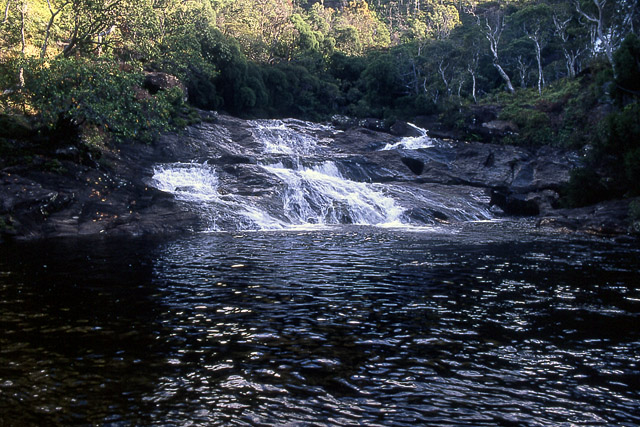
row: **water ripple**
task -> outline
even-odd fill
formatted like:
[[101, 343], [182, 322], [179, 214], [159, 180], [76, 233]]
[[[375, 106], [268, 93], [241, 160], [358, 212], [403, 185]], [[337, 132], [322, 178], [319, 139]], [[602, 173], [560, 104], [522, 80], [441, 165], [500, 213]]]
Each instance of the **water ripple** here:
[[638, 268], [639, 248], [597, 240], [556, 241], [553, 237], [511, 233], [495, 234], [495, 223], [481, 235], [464, 229], [448, 236], [441, 233], [406, 233], [358, 228], [317, 232], [292, 232], [201, 235], [172, 241], [95, 242], [0, 248], [0, 308], [0, 423], [14, 424], [307, 425], [635, 425], [640, 423], [640, 350]]

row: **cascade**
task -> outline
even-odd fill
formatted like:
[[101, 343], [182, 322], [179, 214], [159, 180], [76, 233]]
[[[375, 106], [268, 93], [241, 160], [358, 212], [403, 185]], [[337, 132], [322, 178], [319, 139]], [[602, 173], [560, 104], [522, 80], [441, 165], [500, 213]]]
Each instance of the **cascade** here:
[[275, 229], [284, 228], [284, 224], [257, 206], [254, 206], [242, 197], [230, 194], [225, 195], [220, 194], [219, 179], [214, 167], [206, 164], [188, 163], [174, 163], [155, 166], [152, 182], [157, 189], [173, 194], [177, 200], [185, 202], [202, 216], [208, 226], [208, 231], [219, 231], [227, 229], [226, 225], [230, 222], [238, 229]]
[[395, 143], [388, 143], [380, 150], [383, 151], [398, 149], [415, 150], [417, 149], [428, 148], [433, 146], [433, 141], [427, 134], [427, 130], [426, 130], [408, 122], [409, 126], [418, 131], [420, 135], [413, 137], [404, 137], [399, 141]]
[[[314, 226], [349, 224], [395, 227], [432, 225], [443, 219], [456, 221], [485, 220], [492, 218], [485, 202], [479, 194], [453, 194], [448, 191], [436, 191], [400, 183], [388, 184], [363, 182], [353, 167], [341, 162], [341, 157], [331, 148], [333, 128], [323, 125], [288, 119], [284, 120], [256, 120], [248, 122], [253, 141], [249, 144], [257, 162], [227, 168], [203, 163], [177, 163], [157, 165], [151, 181], [157, 189], [171, 193], [188, 207], [198, 212], [211, 231], [256, 230], [268, 230]], [[388, 145], [382, 150], [426, 148], [433, 145], [425, 130], [415, 127], [422, 132], [418, 137], [404, 138], [397, 143]], [[225, 140], [225, 144], [235, 144], [232, 149], [240, 154], [248, 148], [240, 143]], [[240, 176], [234, 174], [238, 170], [244, 171]], [[247, 181], [246, 175], [254, 178]]]
[[293, 119], [287, 119], [285, 120], [254, 120], [249, 122], [252, 126], [250, 130], [254, 138], [264, 144], [264, 153], [275, 154], [284, 154], [298, 156], [307, 156], [317, 154], [323, 151], [322, 144], [328, 144], [328, 140], [317, 137], [318, 132], [322, 132], [331, 131], [330, 127], [320, 124], [305, 122]]
[[371, 184], [361, 183], [345, 179], [339, 171], [334, 162], [328, 161], [312, 167], [298, 167], [294, 169], [288, 169], [279, 164], [271, 166], [263, 166], [266, 170], [276, 175], [286, 184], [285, 189], [282, 193], [282, 207], [284, 215], [293, 223], [378, 225], [400, 223], [404, 209], [397, 205], [393, 199], [385, 195]]

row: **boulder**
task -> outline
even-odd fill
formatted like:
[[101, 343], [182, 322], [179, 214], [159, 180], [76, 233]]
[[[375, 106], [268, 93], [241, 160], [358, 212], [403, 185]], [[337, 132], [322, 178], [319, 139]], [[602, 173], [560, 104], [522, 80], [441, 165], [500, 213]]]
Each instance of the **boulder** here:
[[511, 192], [505, 188], [491, 189], [491, 197], [490, 204], [498, 206], [506, 215], [521, 216], [534, 216], [539, 215], [540, 211], [538, 204], [533, 200], [528, 198], [524, 195]]
[[331, 117], [331, 124], [340, 130], [345, 130], [357, 126], [358, 121], [355, 119], [347, 116], [341, 115], [335, 115]]
[[409, 157], [404, 157], [400, 160], [416, 175], [420, 175], [423, 173], [424, 169], [424, 163], [422, 160]]
[[183, 93], [183, 98], [186, 102], [188, 95], [187, 89], [177, 77], [163, 72], [148, 72], [145, 77], [143, 84], [143, 86], [147, 91], [153, 95], [161, 91], [163, 91], [177, 87], [181, 89]]
[[389, 129], [390, 133], [395, 136], [404, 137], [418, 137], [422, 134], [414, 127], [403, 121], [397, 120]]
[[514, 133], [518, 132], [518, 126], [514, 123], [510, 121], [496, 120], [490, 120], [492, 121], [482, 123], [482, 127], [483, 127], [491, 131], [496, 132], [500, 134], [505, 134]]
[[359, 121], [358, 124], [361, 127], [371, 130], [381, 132], [389, 132], [389, 126], [385, 125], [384, 121], [382, 120], [371, 118], [367, 118]]

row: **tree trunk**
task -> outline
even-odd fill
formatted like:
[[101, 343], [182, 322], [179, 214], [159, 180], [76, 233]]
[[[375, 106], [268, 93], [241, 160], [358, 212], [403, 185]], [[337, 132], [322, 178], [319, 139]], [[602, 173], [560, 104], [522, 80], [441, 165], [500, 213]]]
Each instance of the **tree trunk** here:
[[11, 2], [11, 0], [8, 0], [6, 5], [4, 15], [3, 24], [6, 24], [8, 21], [9, 10]]
[[492, 28], [488, 17], [485, 17], [485, 36], [490, 43], [490, 47], [493, 57], [493, 65], [496, 69], [504, 81], [509, 92], [513, 94], [515, 91], [509, 77], [499, 63], [498, 53], [498, 49], [500, 38], [505, 26], [504, 17], [503, 15], [498, 14], [495, 26], [496, 27]]
[[[23, 59], [25, 52], [26, 48], [25, 27], [25, 22], [27, 10], [27, 3], [23, 0], [21, 10], [21, 52]], [[25, 84], [24, 71], [24, 67], [20, 67], [18, 76], [19, 82], [19, 87], [24, 89]]]
[[449, 87], [449, 83], [446, 78], [445, 73], [449, 65], [448, 63], [443, 69], [443, 62], [445, 61], [441, 61], [438, 68], [442, 79], [445, 85], [446, 93], [447, 91], [447, 96], [451, 96], [451, 92]]
[[471, 75], [472, 79], [472, 97], [475, 103], [477, 104], [476, 91], [476, 79], [475, 70], [473, 70], [469, 65], [468, 70], [468, 71]]
[[49, 0], [47, 0], [47, 4], [51, 15], [48, 24], [46, 28], [43, 44], [41, 51], [41, 58], [45, 58], [48, 45], [48, 40], [50, 35], [50, 31], [54, 23], [56, 17], [62, 10], [65, 7], [70, 3], [65, 1], [58, 10], [54, 12], [52, 8]]
[[604, 46], [605, 54], [611, 66], [614, 77], [617, 77], [617, 71], [615, 66], [615, 62], [613, 58], [613, 50], [611, 37], [605, 37], [605, 26], [604, 22], [603, 9], [607, 1], [608, 0], [592, 0], [598, 11], [598, 16], [597, 18], [586, 13], [581, 9], [579, 0], [574, 0], [575, 2], [576, 11], [589, 22], [595, 24], [597, 37]]
[[513, 86], [509, 77], [502, 67], [495, 61], [494, 60], [493, 65], [496, 69], [502, 78], [504, 80], [508, 90], [511, 94], [515, 93], [515, 90]]
[[23, 0], [20, 12], [21, 12], [21, 52], [24, 56], [26, 46], [25, 29], [25, 22], [27, 10], [27, 5], [26, 1]]
[[534, 38], [536, 39], [531, 39], [534, 41], [536, 49], [536, 58], [538, 66], [538, 89], [540, 96], [542, 92], [542, 88], [545, 84], [542, 65], [541, 60], [541, 48], [540, 43], [538, 38]]
[[568, 49], [563, 48], [563, 52], [565, 57], [568, 76], [571, 78], [575, 78], [575, 61], [571, 54], [566, 50]]

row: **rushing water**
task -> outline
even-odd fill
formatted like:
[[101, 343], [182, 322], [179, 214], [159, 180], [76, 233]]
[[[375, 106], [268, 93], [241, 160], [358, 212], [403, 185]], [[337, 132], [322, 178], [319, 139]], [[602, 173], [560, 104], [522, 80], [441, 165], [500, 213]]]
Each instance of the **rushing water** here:
[[427, 131], [414, 125], [409, 123], [409, 126], [416, 130], [419, 134], [419, 136], [413, 137], [404, 137], [399, 141], [395, 143], [387, 143], [381, 150], [407, 149], [417, 149], [428, 148], [433, 146], [433, 140], [427, 135]]
[[[543, 233], [522, 222], [494, 221], [484, 189], [413, 183], [410, 178], [375, 183], [357, 157], [332, 148], [334, 129], [295, 120], [252, 122], [248, 134], [235, 142], [223, 128], [210, 131], [212, 145], [221, 144], [240, 163], [177, 163], [157, 165], [150, 183], [201, 215], [209, 232], [169, 239], [70, 240], [0, 245], [0, 425], [470, 425], [640, 425], [640, 249], [637, 244]], [[381, 150], [427, 150], [434, 144], [423, 130], [421, 135], [385, 145]]]
[[[484, 190], [468, 188], [465, 193], [442, 187], [436, 190], [409, 184], [403, 181], [392, 183], [370, 183], [366, 166], [358, 167], [348, 160], [339, 164], [348, 155], [336, 152], [332, 147], [332, 139], [327, 136], [338, 131], [327, 126], [303, 121], [289, 119], [285, 120], [259, 120], [248, 122], [252, 141], [229, 141], [225, 135], [217, 143], [237, 153], [253, 150], [256, 165], [243, 165], [251, 178], [244, 181], [236, 175], [222, 179], [226, 167], [200, 163], [173, 163], [156, 165], [150, 184], [163, 191], [170, 193], [201, 214], [209, 231], [260, 230], [277, 230], [318, 225], [354, 224], [384, 226], [399, 225], [420, 227], [434, 224], [445, 218], [452, 221], [487, 220], [493, 218], [488, 206], [489, 199]], [[381, 150], [408, 150], [427, 149], [434, 145], [426, 130], [412, 126], [421, 134], [416, 137], [406, 137], [397, 142], [386, 144]], [[416, 207], [423, 213], [415, 215]]]
[[0, 246], [0, 425], [102, 424], [123, 425], [601, 425], [640, 425], [640, 247], [606, 240], [540, 234], [521, 223], [475, 223], [413, 232], [350, 226], [316, 230], [198, 234], [170, 240], [79, 240]]

